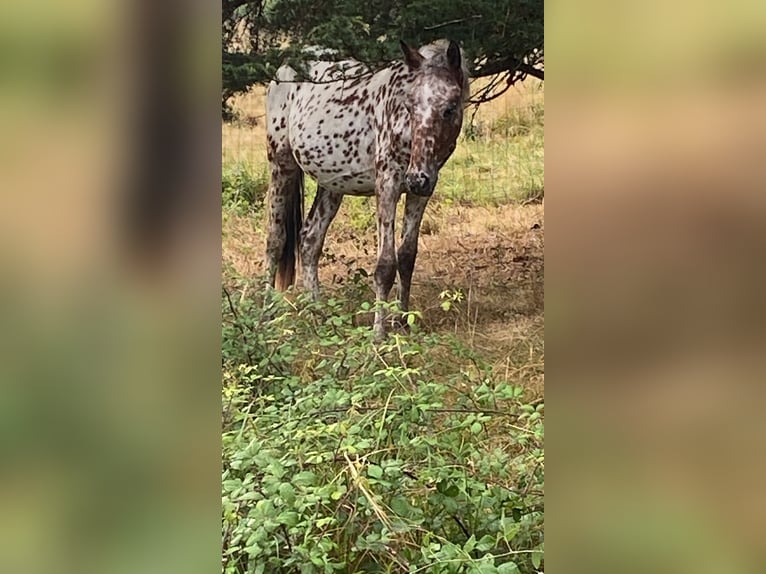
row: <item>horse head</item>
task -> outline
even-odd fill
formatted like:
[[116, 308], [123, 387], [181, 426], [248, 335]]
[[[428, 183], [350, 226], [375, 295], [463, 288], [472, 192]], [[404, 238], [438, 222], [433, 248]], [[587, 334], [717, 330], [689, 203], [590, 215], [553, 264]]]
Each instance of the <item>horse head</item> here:
[[402, 41], [401, 46], [407, 68], [414, 73], [414, 82], [408, 94], [411, 129], [411, 155], [405, 178], [409, 191], [416, 195], [429, 196], [433, 193], [440, 169], [453, 152], [462, 126], [464, 101], [468, 92], [467, 72], [459, 46], [451, 40], [446, 50], [424, 49], [425, 54], [411, 48]]

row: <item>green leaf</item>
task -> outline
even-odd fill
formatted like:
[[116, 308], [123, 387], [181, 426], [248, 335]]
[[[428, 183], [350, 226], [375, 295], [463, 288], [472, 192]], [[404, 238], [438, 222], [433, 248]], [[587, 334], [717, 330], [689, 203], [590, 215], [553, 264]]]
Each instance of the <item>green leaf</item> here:
[[481, 423], [477, 421], [471, 425], [470, 429], [472, 434], [477, 434], [481, 432], [483, 427]]
[[438, 482], [437, 485], [437, 491], [443, 494], [448, 497], [456, 497], [459, 493], [459, 487], [455, 483], [450, 480], [445, 479]]
[[505, 519], [502, 524], [503, 531], [503, 535], [506, 541], [509, 542], [517, 535], [520, 530], [520, 524], [508, 521]]
[[305, 487], [314, 485], [316, 481], [316, 476], [314, 472], [308, 471], [303, 471], [293, 476], [292, 481], [296, 486], [300, 486]]
[[517, 565], [513, 562], [506, 562], [506, 563], [499, 565], [497, 569], [498, 574], [517, 574], [520, 572]]
[[339, 485], [336, 489], [331, 492], [330, 497], [333, 500], [339, 500], [346, 493], [347, 489], [345, 485]]
[[466, 553], [470, 553], [476, 546], [476, 539], [474, 535], [471, 535], [471, 536], [466, 542], [463, 548]]
[[379, 466], [374, 464], [370, 464], [367, 468], [367, 473], [370, 477], [378, 479], [382, 478], [383, 474], [383, 469]]
[[477, 550], [482, 552], [486, 552], [490, 550], [496, 546], [496, 542], [495, 538], [489, 535], [484, 535], [478, 542], [476, 546]]
[[287, 526], [293, 526], [297, 525], [299, 517], [298, 513], [293, 511], [285, 511], [280, 514], [277, 518], [278, 523], [283, 524]]
[[531, 554], [531, 561], [533, 565], [538, 570], [540, 566], [544, 555], [542, 551], [533, 551]]
[[409, 516], [413, 509], [406, 498], [402, 496], [397, 496], [392, 498], [390, 505], [393, 511], [400, 516], [405, 517]]

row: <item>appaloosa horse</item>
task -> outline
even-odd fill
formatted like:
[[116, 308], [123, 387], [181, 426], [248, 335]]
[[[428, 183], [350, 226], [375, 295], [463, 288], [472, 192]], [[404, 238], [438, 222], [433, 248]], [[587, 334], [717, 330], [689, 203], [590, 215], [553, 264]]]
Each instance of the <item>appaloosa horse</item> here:
[[[442, 40], [415, 50], [401, 42], [404, 59], [374, 73], [356, 61], [310, 63], [306, 81], [299, 81], [295, 71], [283, 65], [267, 92], [267, 144], [271, 172], [268, 238], [266, 248], [269, 283], [283, 290], [295, 282], [296, 253], [300, 258], [304, 288], [318, 296], [318, 263], [328, 228], [346, 194], [377, 197], [377, 263], [373, 277], [377, 301], [386, 301], [399, 271], [401, 309], [408, 310], [411, 282], [418, 246], [418, 235], [423, 213], [436, 184], [439, 171], [453, 152], [463, 121], [463, 106], [469, 92], [467, 67], [458, 44]], [[308, 174], [317, 181], [317, 196], [303, 225], [303, 174]], [[395, 220], [397, 203], [402, 193], [407, 193], [400, 248], [395, 252]], [[378, 337], [384, 336], [384, 311], [378, 307], [373, 327]]]

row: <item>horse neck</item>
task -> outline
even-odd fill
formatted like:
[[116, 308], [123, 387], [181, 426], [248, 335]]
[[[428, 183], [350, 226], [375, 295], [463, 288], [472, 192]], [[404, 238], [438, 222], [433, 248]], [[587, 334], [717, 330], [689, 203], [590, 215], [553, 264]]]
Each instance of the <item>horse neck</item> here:
[[[397, 62], [373, 75], [370, 87], [371, 92], [381, 94], [381, 103], [393, 100], [403, 103], [407, 101], [413, 88], [413, 84], [414, 74], [407, 69], [406, 65], [402, 62]], [[385, 108], [385, 104], [380, 107]]]

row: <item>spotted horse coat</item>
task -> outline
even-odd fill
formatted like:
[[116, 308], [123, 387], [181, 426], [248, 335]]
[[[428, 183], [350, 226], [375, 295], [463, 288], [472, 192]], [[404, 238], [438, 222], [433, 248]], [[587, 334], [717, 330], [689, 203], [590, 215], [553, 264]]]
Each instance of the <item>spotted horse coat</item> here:
[[[271, 176], [269, 191], [268, 232], [266, 251], [268, 280], [280, 290], [295, 282], [296, 254], [301, 262], [303, 287], [318, 296], [318, 263], [328, 227], [337, 213], [344, 195], [376, 196], [377, 217], [377, 263], [373, 277], [377, 301], [387, 301], [398, 271], [400, 282], [399, 297], [403, 311], [408, 309], [412, 276], [418, 247], [418, 236], [423, 213], [436, 185], [439, 171], [454, 150], [462, 124], [464, 103], [469, 93], [466, 62], [456, 42], [442, 40], [415, 50], [401, 42], [404, 58], [375, 73], [354, 60], [338, 62], [314, 62], [309, 65], [307, 81], [300, 81], [295, 71], [283, 65], [267, 92], [267, 145]], [[305, 173], [317, 180], [317, 194], [304, 224], [303, 219], [303, 182]], [[402, 192], [406, 195], [404, 220], [399, 248], [395, 250], [395, 225], [396, 207]], [[378, 337], [384, 336], [384, 311], [378, 305], [373, 326]]]

